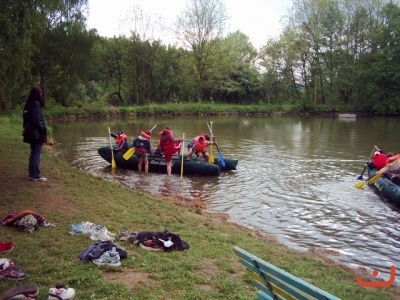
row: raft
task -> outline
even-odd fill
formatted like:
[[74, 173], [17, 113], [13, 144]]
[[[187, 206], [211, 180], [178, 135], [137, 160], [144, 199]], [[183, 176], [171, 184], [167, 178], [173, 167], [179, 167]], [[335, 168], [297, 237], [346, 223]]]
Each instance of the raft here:
[[[385, 199], [390, 203], [400, 208], [400, 186], [392, 182], [389, 178], [385, 177], [385, 175], [382, 175], [374, 184], [370, 185], [378, 195], [379, 195]], [[370, 179], [373, 175], [375, 175], [378, 170], [374, 168], [370, 168], [369, 170], [368, 168], [368, 175]]]
[[[222, 169], [223, 170], [235, 170], [239, 160], [231, 159], [224, 159], [225, 163], [225, 167], [223, 167], [219, 157], [214, 157], [214, 163], [209, 163], [205, 161], [197, 162], [197, 161], [194, 155], [190, 161], [184, 159], [183, 166], [183, 175], [219, 176]], [[127, 161], [123, 157], [123, 153], [114, 150], [114, 159], [117, 167], [134, 170], [138, 170], [138, 159], [134, 154]], [[149, 172], [166, 173], [166, 160], [162, 157], [148, 156], [149, 164]], [[105, 160], [111, 164], [112, 158], [110, 146], [106, 146], [98, 148], [98, 154]], [[182, 157], [179, 155], [174, 155], [172, 161], [172, 173], [177, 174], [181, 174], [181, 169]]]

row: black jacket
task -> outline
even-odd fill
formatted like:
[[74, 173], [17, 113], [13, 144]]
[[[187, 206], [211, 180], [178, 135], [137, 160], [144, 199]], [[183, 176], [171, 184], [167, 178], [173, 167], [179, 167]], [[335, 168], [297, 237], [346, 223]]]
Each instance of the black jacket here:
[[38, 101], [30, 101], [25, 104], [23, 115], [23, 142], [28, 143], [47, 143], [47, 130], [41, 106]]

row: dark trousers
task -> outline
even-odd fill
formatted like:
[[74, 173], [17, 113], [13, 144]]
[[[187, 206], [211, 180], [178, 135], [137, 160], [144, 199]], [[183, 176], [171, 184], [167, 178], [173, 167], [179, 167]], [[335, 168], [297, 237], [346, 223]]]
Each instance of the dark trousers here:
[[43, 146], [43, 144], [39, 143], [31, 143], [30, 146], [31, 150], [29, 160], [29, 168], [28, 166], [29, 177], [37, 179], [42, 177], [40, 169], [41, 157], [42, 150]]

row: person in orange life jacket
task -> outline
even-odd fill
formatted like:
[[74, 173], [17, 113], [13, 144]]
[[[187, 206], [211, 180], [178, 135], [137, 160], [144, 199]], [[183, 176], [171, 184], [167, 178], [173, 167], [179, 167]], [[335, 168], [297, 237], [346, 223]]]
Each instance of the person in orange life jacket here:
[[138, 172], [141, 173], [143, 164], [144, 164], [145, 173], [148, 174], [149, 164], [147, 156], [148, 154], [152, 155], [151, 145], [150, 141], [151, 137], [151, 133], [149, 129], [145, 131], [141, 131], [141, 133], [138, 137], [133, 140], [133, 145], [135, 148], [135, 154], [138, 158]]
[[163, 130], [159, 132], [160, 137], [159, 142], [159, 146], [164, 154], [166, 162], [167, 168], [167, 175], [170, 176], [172, 171], [172, 155], [176, 153], [180, 154], [180, 145], [182, 141], [183, 140], [177, 139], [175, 139], [172, 130], [168, 126], [163, 129]]
[[207, 149], [206, 149], [208, 145], [216, 145], [215, 141], [210, 141], [210, 137], [202, 132], [202, 135], [196, 137], [189, 142], [188, 147], [188, 155], [186, 159], [186, 160], [190, 160], [193, 153], [195, 153], [197, 157], [197, 160], [200, 161], [203, 157], [208, 160], [209, 156]]
[[116, 139], [116, 144], [118, 145], [118, 149], [114, 149], [114, 151], [119, 151], [123, 153], [125, 153], [129, 148], [128, 141], [127, 143], [128, 137], [124, 132], [120, 131], [119, 130], [117, 134], [111, 133], [110, 134], [112, 137]]
[[375, 168], [379, 170], [386, 166], [387, 162], [387, 156], [385, 152], [377, 147], [376, 145], [375, 148], [376, 151], [375, 151], [371, 159], [372, 160], [368, 162], [367, 165], [370, 168]]
[[387, 155], [387, 163], [391, 165], [388, 166], [387, 172], [384, 173], [384, 176], [388, 178], [394, 183], [398, 185], [400, 185], [400, 161], [396, 161], [399, 157], [400, 159], [400, 154], [395, 155], [391, 152], [390, 151]]

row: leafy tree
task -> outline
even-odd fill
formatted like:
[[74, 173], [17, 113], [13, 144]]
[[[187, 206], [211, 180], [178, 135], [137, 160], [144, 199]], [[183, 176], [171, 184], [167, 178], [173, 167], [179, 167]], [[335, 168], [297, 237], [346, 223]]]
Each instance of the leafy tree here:
[[215, 45], [212, 41], [222, 36], [226, 20], [226, 10], [224, 4], [219, 0], [190, 0], [189, 4], [178, 18], [176, 24], [176, 32], [178, 39], [182, 42], [185, 49], [191, 49], [191, 54], [194, 74], [198, 87], [197, 97], [200, 102], [204, 91], [207, 71], [209, 64], [216, 49]]

